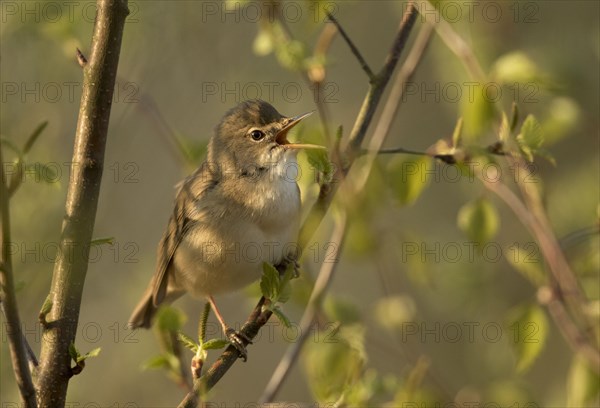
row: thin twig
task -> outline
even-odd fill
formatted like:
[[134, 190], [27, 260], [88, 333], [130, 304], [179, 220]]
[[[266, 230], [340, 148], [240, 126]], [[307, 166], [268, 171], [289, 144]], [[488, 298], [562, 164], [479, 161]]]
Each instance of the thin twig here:
[[285, 354], [279, 363], [262, 395], [259, 400], [259, 404], [267, 404], [272, 402], [299, 356], [300, 352], [310, 333], [310, 329], [314, 322], [317, 314], [320, 310], [326, 293], [332, 281], [338, 261], [341, 250], [343, 246], [346, 235], [347, 220], [345, 213], [336, 226], [329, 241], [335, 243], [333, 255], [333, 261], [325, 262], [322, 264], [306, 308], [299, 324], [299, 338], [289, 346]]
[[405, 47], [408, 37], [416, 20], [417, 14], [417, 8], [412, 0], [403, 15], [399, 28], [383, 67], [377, 75], [377, 80], [372, 83], [366, 96], [349, 137], [349, 143], [345, 153], [351, 162], [358, 154], [361, 146], [380, 100], [400, 57], [401, 53]]
[[[323, 130], [323, 134], [327, 145], [331, 145], [331, 133], [328, 124], [329, 123], [328, 118], [329, 116], [328, 111], [324, 103], [322, 92], [322, 81], [324, 78], [324, 71], [321, 78], [305, 70], [300, 72], [303, 79], [312, 91], [314, 100]], [[333, 39], [333, 34], [324, 29], [315, 50], [315, 55], [318, 51], [325, 53], [328, 49], [329, 45]], [[282, 27], [286, 42], [290, 42], [294, 41], [294, 36], [289, 27], [283, 15], [280, 11], [275, 13], [275, 15]]]
[[399, 28], [383, 67], [377, 75], [377, 80], [371, 83], [368, 90], [349, 137], [349, 141], [342, 158], [338, 158], [339, 165], [333, 177], [333, 182], [323, 184], [320, 189], [318, 198], [310, 210], [309, 214], [300, 231], [300, 246], [304, 245], [314, 233], [320, 224], [338, 188], [348, 173], [356, 158], [361, 155], [361, 144], [365, 137], [390, 78], [404, 48], [408, 37], [415, 23], [417, 11], [412, 0], [403, 15]]
[[4, 164], [2, 156], [2, 148], [0, 144], [0, 200], [1, 214], [0, 287], [0, 300], [6, 321], [10, 353], [17, 384], [23, 401], [27, 408], [37, 408], [36, 395], [28, 363], [28, 356], [21, 324], [16, 297], [10, 249], [11, 237], [10, 225], [9, 196], [7, 189], [8, 180], [4, 170]]
[[[425, 24], [420, 31], [414, 45], [397, 75], [381, 115], [367, 149], [369, 153], [367, 157], [367, 167], [369, 170], [389, 133], [391, 127], [397, 115], [398, 110], [402, 102], [406, 83], [411, 79], [429, 44], [433, 28], [432, 24]], [[362, 191], [368, 178], [368, 171], [361, 171], [357, 181], [354, 185], [354, 192]]]
[[446, 45], [459, 59], [463, 64], [473, 79], [483, 81], [486, 77], [485, 73], [473, 51], [469, 45], [465, 41], [444, 18], [436, 7], [426, 0], [418, 3], [420, 13], [426, 21], [434, 25], [439, 37]]
[[592, 369], [598, 374], [600, 373], [600, 357], [597, 350], [587, 339], [580, 330], [578, 326], [574, 323], [559, 296], [553, 293], [550, 299], [546, 304], [549, 312], [563, 336], [573, 351], [579, 353], [588, 360]]
[[[555, 248], [550, 237], [553, 236], [552, 232], [547, 230], [540, 224], [539, 220], [511, 190], [501, 181], [492, 182], [482, 177], [480, 179], [485, 187], [494, 193], [506, 203], [536, 239], [543, 255], [560, 288], [560, 292], [556, 301], [561, 301], [565, 293], [564, 280], [572, 271], [562, 256], [562, 250]], [[580, 352], [589, 360], [596, 371], [600, 371], [600, 352], [591, 344], [587, 338], [579, 329], [573, 331], [574, 324], [570, 321], [565, 320], [570, 315], [551, 302], [548, 307], [557, 325], [561, 327], [561, 331], [575, 352]], [[568, 285], [569, 291], [575, 290]]]
[[79, 48], [76, 48], [76, 55], [79, 66], [84, 69], [88, 62], [87, 58], [85, 56]]
[[367, 75], [370, 81], [375, 80], [375, 75], [362, 55], [356, 46], [342, 27], [334, 16], [326, 10], [326, 14], [328, 18], [335, 26], [346, 42], [350, 48], [352, 53], [356, 58], [360, 65], [363, 70]]

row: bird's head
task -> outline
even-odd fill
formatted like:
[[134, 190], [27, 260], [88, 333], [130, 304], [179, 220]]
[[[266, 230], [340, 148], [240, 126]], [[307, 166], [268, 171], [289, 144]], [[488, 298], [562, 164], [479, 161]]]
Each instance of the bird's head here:
[[287, 133], [303, 119], [309, 116], [312, 112], [292, 117], [283, 116], [270, 104], [261, 100], [249, 100], [239, 104], [226, 113], [216, 128], [215, 133], [209, 144], [208, 153], [208, 161], [218, 165], [225, 171], [243, 172], [272, 167], [294, 155], [300, 149], [320, 149], [324, 147], [308, 144], [290, 143], [287, 139]]

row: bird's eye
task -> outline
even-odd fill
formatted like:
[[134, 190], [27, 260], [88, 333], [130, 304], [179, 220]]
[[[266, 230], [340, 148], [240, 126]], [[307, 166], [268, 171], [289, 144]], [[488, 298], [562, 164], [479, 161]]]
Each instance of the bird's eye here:
[[265, 135], [264, 132], [263, 132], [259, 130], [253, 130], [250, 135], [251, 135], [251, 138], [255, 141], [259, 141], [264, 138]]

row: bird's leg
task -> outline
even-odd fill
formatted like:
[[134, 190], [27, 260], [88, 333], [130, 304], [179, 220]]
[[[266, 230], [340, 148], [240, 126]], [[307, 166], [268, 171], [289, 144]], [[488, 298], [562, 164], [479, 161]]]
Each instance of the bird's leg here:
[[292, 278], [298, 278], [300, 274], [299, 272], [300, 268], [300, 265], [297, 259], [297, 253], [290, 253], [283, 258], [283, 259], [279, 264], [275, 266], [281, 276], [285, 273], [289, 265], [293, 265], [293, 271]]
[[233, 329], [226, 324], [220, 312], [217, 307], [213, 297], [212, 296], [208, 296], [209, 303], [214, 311], [217, 318], [222, 327], [222, 330], [225, 335], [230, 343], [237, 349], [239, 353], [241, 358], [245, 361], [247, 360], [247, 353], [244, 341], [249, 344], [253, 344], [252, 343], [251, 339], [244, 334], [240, 332]]

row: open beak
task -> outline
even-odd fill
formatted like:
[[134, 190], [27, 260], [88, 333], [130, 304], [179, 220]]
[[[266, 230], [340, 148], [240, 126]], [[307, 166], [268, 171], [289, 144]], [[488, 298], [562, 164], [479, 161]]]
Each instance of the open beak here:
[[287, 133], [302, 120], [307, 117], [313, 114], [315, 111], [311, 111], [291, 118], [287, 125], [279, 131], [276, 137], [275, 141], [280, 145], [287, 149], [324, 149], [326, 147], [312, 144], [290, 143], [287, 139]]

